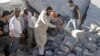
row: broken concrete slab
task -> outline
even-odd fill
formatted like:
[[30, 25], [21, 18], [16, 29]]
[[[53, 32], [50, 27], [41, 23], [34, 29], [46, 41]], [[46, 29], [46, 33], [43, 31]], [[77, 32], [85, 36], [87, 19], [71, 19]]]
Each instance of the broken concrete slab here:
[[83, 56], [94, 56], [94, 54], [93, 53], [89, 53], [88, 49], [84, 49], [83, 52]]
[[71, 50], [69, 48], [63, 45], [60, 45], [59, 47], [59, 51], [67, 53]]
[[52, 51], [46, 51], [45, 56], [53, 56], [53, 55]]
[[74, 52], [78, 53], [76, 54], [81, 54], [82, 52], [82, 48], [81, 48], [77, 46], [75, 47], [74, 48]]
[[77, 56], [73, 53], [71, 53], [66, 56]]
[[96, 44], [92, 42], [87, 42], [89, 43], [85, 43], [84, 46], [91, 51], [96, 51], [97, 47], [97, 45]]
[[99, 49], [95, 52], [94, 56], [100, 56], [100, 49]]

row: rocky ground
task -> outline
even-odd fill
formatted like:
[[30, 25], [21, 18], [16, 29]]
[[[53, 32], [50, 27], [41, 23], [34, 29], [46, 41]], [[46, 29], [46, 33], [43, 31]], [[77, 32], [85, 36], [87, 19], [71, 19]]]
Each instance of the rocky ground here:
[[[76, 32], [75, 35], [77, 36], [72, 35], [69, 33], [65, 31], [62, 32], [57, 34], [58, 35], [53, 36], [49, 36], [48, 34], [48, 41], [45, 47], [45, 56], [100, 56], [100, 27], [96, 26], [98, 25], [93, 24], [89, 27], [91, 28], [84, 28], [84, 31], [82, 31], [86, 34], [84, 34], [80, 32]], [[18, 56], [38, 56], [38, 51], [36, 47], [35, 49], [31, 49], [30, 52], [26, 53], [28, 52], [24, 52], [20, 50], [18, 52]], [[78, 36], [85, 36], [81, 38], [81, 37]], [[77, 37], [79, 39], [77, 42]], [[27, 53], [32, 53], [30, 54]], [[78, 34], [79, 33], [81, 34]]]

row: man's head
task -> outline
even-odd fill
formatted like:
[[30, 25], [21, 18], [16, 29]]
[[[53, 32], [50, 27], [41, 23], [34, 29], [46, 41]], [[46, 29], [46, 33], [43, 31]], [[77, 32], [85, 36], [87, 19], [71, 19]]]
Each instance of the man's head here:
[[20, 10], [15, 10], [15, 16], [18, 17], [20, 16]]
[[10, 13], [11, 14], [15, 11], [13, 10], [11, 10]]
[[3, 11], [1, 17], [7, 20], [9, 19], [10, 12], [8, 11]]
[[48, 17], [50, 15], [52, 10], [54, 10], [50, 7], [47, 7], [46, 10]]
[[57, 16], [57, 13], [55, 11], [51, 11], [51, 12], [50, 16], [54, 18], [58, 17]]
[[36, 17], [37, 19], [38, 17], [38, 15], [36, 11], [34, 11], [32, 15]]
[[27, 16], [28, 15], [28, 11], [26, 10], [24, 10], [24, 14], [22, 15]]
[[73, 4], [73, 0], [68, 0], [68, 4]]

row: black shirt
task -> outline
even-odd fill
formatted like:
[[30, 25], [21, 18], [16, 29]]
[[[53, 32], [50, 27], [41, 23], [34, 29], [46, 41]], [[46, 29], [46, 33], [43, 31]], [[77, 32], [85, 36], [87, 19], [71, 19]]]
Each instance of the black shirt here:
[[9, 34], [9, 25], [8, 21], [6, 22], [5, 22], [1, 20], [0, 21], [0, 31], [4, 32], [3, 33], [0, 37], [8, 36]]

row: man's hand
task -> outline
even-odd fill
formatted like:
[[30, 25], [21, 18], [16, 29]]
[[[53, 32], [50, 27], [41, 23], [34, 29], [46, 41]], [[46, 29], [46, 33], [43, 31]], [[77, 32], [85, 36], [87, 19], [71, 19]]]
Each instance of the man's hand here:
[[25, 39], [25, 36], [22, 32], [20, 35], [22, 39]]
[[4, 35], [3, 34], [2, 30], [1, 32], [0, 30], [0, 36]]
[[0, 35], [4, 34], [2, 33], [4, 32], [0, 31]]
[[13, 34], [10, 32], [9, 34], [10, 38], [9, 36], [10, 40], [11, 40], [15, 39], [14, 38]]

